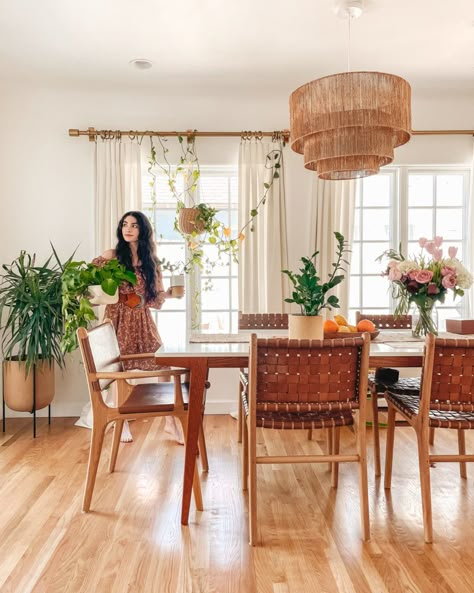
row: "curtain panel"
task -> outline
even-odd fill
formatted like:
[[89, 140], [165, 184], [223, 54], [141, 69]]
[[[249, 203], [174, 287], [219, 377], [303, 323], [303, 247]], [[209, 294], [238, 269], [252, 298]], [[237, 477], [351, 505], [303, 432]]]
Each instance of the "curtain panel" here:
[[[259, 208], [259, 212], [254, 222], [254, 232], [248, 227], [244, 230], [245, 238], [241, 243], [239, 255], [239, 309], [245, 313], [287, 312], [288, 307], [283, 299], [289, 295], [288, 282], [281, 270], [288, 267], [288, 255], [285, 200], [284, 159], [282, 151], [279, 170], [280, 177], [275, 179], [268, 192], [266, 202]], [[239, 229], [249, 220], [250, 211], [256, 207], [266, 191], [264, 184], [272, 182], [272, 170], [270, 160], [266, 158], [273, 150], [282, 150], [281, 143], [264, 141], [252, 138], [241, 142], [239, 153]]]

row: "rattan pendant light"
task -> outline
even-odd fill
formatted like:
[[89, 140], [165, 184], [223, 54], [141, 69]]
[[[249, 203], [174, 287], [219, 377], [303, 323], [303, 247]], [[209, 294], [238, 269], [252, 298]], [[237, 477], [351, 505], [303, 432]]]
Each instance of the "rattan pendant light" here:
[[[331, 180], [352, 179], [377, 174], [381, 166], [391, 163], [394, 157], [394, 148], [409, 141], [411, 134], [411, 89], [409, 83], [399, 76], [378, 72], [364, 71], [341, 73], [314, 80], [298, 88], [290, 95], [290, 124], [292, 149], [304, 156], [304, 167], [317, 172], [319, 178]], [[347, 10], [349, 21], [354, 14]], [[345, 4], [346, 9], [352, 3], [348, 0]]]

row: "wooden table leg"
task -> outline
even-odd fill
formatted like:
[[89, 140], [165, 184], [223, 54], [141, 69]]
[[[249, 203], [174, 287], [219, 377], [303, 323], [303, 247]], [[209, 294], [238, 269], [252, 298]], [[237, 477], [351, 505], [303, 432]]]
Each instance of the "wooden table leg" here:
[[196, 466], [196, 462], [198, 447], [198, 439], [202, 418], [202, 413], [203, 397], [207, 375], [208, 362], [207, 358], [197, 357], [189, 361], [188, 367], [191, 373], [190, 377], [188, 419], [187, 438], [185, 454], [181, 522], [182, 526], [188, 524], [191, 497], [194, 471]]

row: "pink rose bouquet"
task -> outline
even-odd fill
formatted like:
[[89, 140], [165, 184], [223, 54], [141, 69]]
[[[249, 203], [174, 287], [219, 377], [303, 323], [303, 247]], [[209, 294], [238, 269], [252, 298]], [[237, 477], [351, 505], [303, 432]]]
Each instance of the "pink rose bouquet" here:
[[423, 237], [418, 240], [421, 250], [420, 255], [407, 259], [402, 255], [400, 246], [399, 251], [391, 249], [384, 252], [377, 260], [389, 259], [386, 269], [382, 274], [388, 278], [391, 283], [393, 296], [398, 302], [395, 312], [395, 316], [408, 314], [411, 305], [415, 304], [420, 312], [419, 326], [416, 335], [423, 335], [429, 332], [437, 333], [436, 327], [431, 318], [431, 312], [436, 301], [443, 302], [449, 289], [453, 292], [453, 298], [464, 295], [464, 291], [472, 285], [473, 279], [471, 275], [457, 258], [457, 248], [452, 246], [448, 247], [448, 257], [443, 257], [443, 237], [437, 236], [430, 240]]

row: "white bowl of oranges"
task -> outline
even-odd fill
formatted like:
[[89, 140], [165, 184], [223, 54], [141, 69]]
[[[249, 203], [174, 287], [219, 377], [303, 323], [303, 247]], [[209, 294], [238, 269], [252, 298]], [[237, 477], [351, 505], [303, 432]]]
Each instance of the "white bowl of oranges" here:
[[343, 315], [335, 315], [333, 319], [329, 319], [325, 320], [323, 328], [324, 330], [324, 338], [329, 338], [344, 337], [345, 334], [349, 334], [345, 337], [352, 337], [361, 336], [363, 332], [368, 332], [372, 340], [380, 333], [371, 320], [365, 319], [360, 320], [357, 325], [353, 325], [349, 324]]

